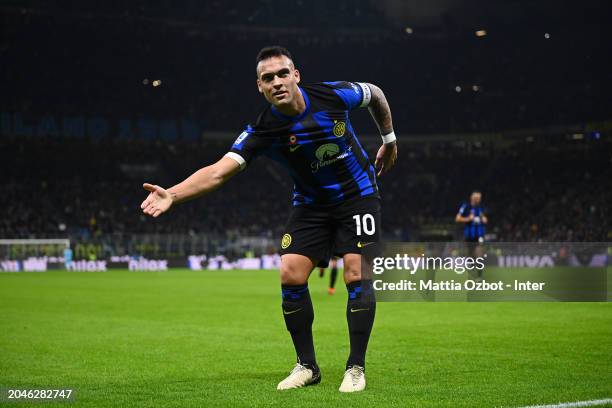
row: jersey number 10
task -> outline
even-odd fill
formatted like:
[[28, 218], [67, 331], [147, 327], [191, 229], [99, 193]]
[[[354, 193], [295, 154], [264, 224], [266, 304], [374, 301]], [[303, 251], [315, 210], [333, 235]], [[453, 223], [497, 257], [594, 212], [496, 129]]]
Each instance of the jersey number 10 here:
[[375, 221], [373, 215], [368, 213], [363, 215], [354, 215], [352, 219], [355, 219], [356, 225], [356, 234], [360, 237], [362, 234], [362, 228], [364, 233], [367, 235], [374, 235], [375, 231]]

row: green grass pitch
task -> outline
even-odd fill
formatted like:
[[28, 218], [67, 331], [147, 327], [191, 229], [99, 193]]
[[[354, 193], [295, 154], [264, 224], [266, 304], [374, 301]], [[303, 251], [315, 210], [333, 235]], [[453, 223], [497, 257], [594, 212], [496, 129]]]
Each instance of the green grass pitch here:
[[[199, 271], [176, 270], [162, 273], [117, 271], [102, 273], [0, 273], [0, 388], [75, 388], [75, 403], [39, 403], [35, 406], [92, 406], [117, 407], [284, 406], [505, 407], [612, 398], [612, 303], [379, 303], [368, 355], [366, 392], [348, 395], [337, 392], [349, 348], [345, 317], [346, 293], [341, 283], [334, 297], [326, 294], [327, 275], [323, 280], [314, 274], [309, 281], [316, 314], [314, 328], [316, 350], [323, 377], [321, 385], [278, 393], [275, 385], [294, 367], [294, 352], [281, 315], [279, 282], [275, 271]], [[22, 403], [0, 402], [7, 406], [26, 406]]]

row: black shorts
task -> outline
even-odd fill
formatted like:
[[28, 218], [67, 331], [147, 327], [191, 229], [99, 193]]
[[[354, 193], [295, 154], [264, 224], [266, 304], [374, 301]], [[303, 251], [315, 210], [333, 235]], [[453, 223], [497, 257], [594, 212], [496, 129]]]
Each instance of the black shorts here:
[[298, 254], [306, 256], [317, 261], [319, 266], [326, 266], [331, 256], [342, 256], [349, 253], [360, 254], [366, 246], [373, 245], [378, 246], [381, 239], [381, 210], [380, 199], [375, 197], [366, 197], [354, 199], [328, 206], [312, 206], [304, 205], [295, 207], [289, 217], [281, 243], [281, 255], [288, 254]]

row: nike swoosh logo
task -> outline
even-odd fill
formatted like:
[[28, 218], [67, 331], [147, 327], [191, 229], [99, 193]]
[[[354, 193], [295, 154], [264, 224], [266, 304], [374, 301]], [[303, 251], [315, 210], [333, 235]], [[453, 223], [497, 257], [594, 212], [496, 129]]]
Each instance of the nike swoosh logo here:
[[287, 311], [283, 309], [283, 313], [286, 315], [289, 315], [297, 312], [302, 310], [302, 308], [297, 309], [292, 311]]
[[295, 146], [290, 146], [290, 152], [294, 152], [296, 150], [301, 147], [301, 145], [297, 145]]
[[372, 244], [372, 242], [362, 243], [360, 240], [357, 244], [358, 249], [359, 248], [362, 248]]
[[357, 309], [355, 309], [351, 308], [350, 311], [353, 312], [366, 311], [370, 310], [369, 308]]

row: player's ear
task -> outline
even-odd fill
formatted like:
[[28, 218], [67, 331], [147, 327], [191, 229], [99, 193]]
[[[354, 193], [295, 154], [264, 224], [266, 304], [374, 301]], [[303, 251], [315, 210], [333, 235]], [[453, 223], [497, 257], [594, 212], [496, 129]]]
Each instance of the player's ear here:
[[261, 86], [261, 82], [259, 78], [257, 80], [257, 86], [259, 93], [263, 94], [263, 91]]
[[296, 83], [300, 83], [301, 77], [300, 73], [298, 69], [294, 69], [294, 75], [296, 79]]

